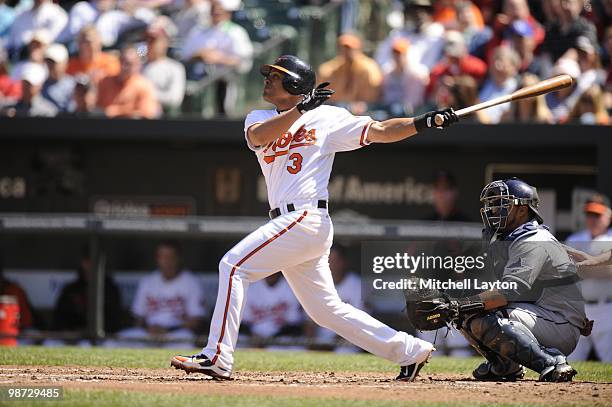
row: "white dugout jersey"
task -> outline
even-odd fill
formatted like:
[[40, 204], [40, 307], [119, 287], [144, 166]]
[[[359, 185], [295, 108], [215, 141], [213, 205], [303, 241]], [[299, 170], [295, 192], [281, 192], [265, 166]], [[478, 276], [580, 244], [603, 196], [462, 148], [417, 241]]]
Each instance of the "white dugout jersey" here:
[[297, 325], [303, 323], [303, 317], [300, 306], [292, 291], [285, 279], [281, 278], [274, 286], [270, 286], [264, 279], [249, 286], [249, 299], [253, 299], [245, 304], [242, 321], [250, 326], [252, 333], [261, 337], [267, 338], [276, 335], [285, 325]]
[[185, 317], [202, 317], [206, 314], [203, 305], [203, 295], [200, 281], [191, 273], [187, 271], [182, 271], [172, 280], [165, 280], [160, 271], [156, 270], [150, 275], [142, 279], [138, 287], [132, 306], [133, 314], [144, 319], [147, 325], [158, 325], [166, 328], [182, 326]]
[[266, 182], [270, 207], [276, 208], [284, 204], [313, 200], [328, 200], [328, 186], [335, 153], [354, 150], [369, 144], [367, 140], [367, 132], [373, 121], [369, 116], [355, 116], [343, 108], [324, 105], [304, 113], [281, 137], [265, 146], [255, 147], [248, 141], [247, 130], [255, 124], [263, 122], [279, 114], [276, 110], [255, 110], [248, 114], [245, 120], [245, 135], [249, 148], [255, 152]]

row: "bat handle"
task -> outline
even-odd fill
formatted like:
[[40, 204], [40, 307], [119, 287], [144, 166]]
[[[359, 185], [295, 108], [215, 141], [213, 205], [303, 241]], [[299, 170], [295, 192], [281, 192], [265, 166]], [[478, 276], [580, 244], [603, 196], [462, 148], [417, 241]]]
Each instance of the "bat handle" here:
[[435, 125], [439, 127], [443, 125], [444, 121], [444, 117], [440, 114], [436, 114], [434, 118], [434, 121]]

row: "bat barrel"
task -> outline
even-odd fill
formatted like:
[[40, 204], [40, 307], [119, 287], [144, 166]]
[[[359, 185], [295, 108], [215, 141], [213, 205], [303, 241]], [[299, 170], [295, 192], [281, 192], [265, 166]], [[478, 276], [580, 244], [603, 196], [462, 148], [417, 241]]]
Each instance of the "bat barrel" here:
[[[458, 117], [461, 117], [471, 113], [504, 103], [538, 96], [565, 88], [570, 87], [573, 83], [573, 78], [569, 75], [563, 74], [552, 78], [545, 80], [533, 85], [522, 88], [508, 95], [501, 96], [475, 105], [460, 109], [455, 112]], [[438, 114], [434, 118], [434, 122], [436, 126], [440, 126], [444, 123], [444, 119], [442, 115]]]
[[571, 86], [573, 82], [573, 78], [567, 74], [563, 74], [552, 78], [545, 80], [533, 85], [517, 90], [511, 94], [511, 100], [520, 100], [526, 98], [535, 97], [544, 94], [562, 89]]

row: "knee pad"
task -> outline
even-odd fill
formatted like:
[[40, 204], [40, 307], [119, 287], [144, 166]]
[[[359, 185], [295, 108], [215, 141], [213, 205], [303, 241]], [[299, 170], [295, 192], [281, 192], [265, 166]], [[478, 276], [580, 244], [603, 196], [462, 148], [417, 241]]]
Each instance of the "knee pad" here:
[[539, 343], [531, 331], [521, 323], [517, 321], [510, 321], [505, 318], [501, 318], [491, 312], [487, 314], [470, 319], [466, 323], [466, 329], [477, 342], [486, 349], [491, 351], [500, 356], [511, 360], [538, 372], [542, 371], [547, 367], [555, 364], [555, 358], [553, 353], [548, 351], [543, 347]]

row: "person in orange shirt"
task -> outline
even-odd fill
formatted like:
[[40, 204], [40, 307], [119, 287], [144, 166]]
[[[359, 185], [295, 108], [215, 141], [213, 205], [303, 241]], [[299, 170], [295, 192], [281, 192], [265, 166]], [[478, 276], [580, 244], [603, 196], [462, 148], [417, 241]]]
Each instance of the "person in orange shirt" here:
[[107, 117], [154, 118], [158, 116], [160, 112], [160, 106], [156, 98], [154, 88], [150, 81], [140, 74], [141, 66], [140, 58], [135, 47], [129, 46], [121, 50], [120, 61], [121, 69], [118, 75], [104, 77], [99, 83], [98, 90], [97, 106], [102, 109]]
[[457, 6], [463, 6], [462, 2], [468, 5], [470, 8], [473, 15], [475, 27], [481, 30], [484, 26], [484, 20], [481, 12], [479, 8], [468, 0], [439, 0], [434, 3], [434, 9], [433, 20], [445, 26], [446, 30], [454, 30], [458, 28], [457, 15]]
[[85, 27], [80, 31], [78, 41], [78, 55], [70, 59], [67, 68], [67, 74], [74, 76], [78, 74], [86, 74], [91, 77], [94, 83], [98, 83], [100, 79], [106, 76], [117, 75], [120, 70], [120, 64], [118, 58], [112, 54], [103, 52], [99, 34], [93, 24]]
[[382, 81], [382, 73], [377, 63], [363, 53], [361, 40], [355, 35], [346, 33], [338, 36], [338, 53], [336, 57], [322, 64], [319, 69], [320, 82], [330, 82], [336, 93], [329, 99], [333, 102], [355, 103], [364, 102], [374, 102], [378, 100]]
[[33, 319], [30, 304], [24, 290], [17, 284], [6, 279], [3, 274], [3, 268], [2, 259], [0, 256], [0, 295], [12, 296], [16, 297], [19, 307], [19, 328], [21, 331], [25, 329], [33, 327]]

